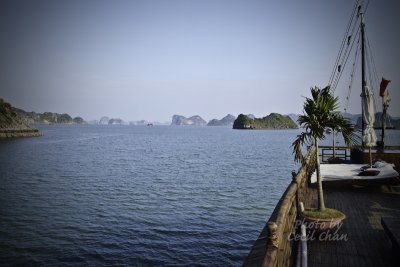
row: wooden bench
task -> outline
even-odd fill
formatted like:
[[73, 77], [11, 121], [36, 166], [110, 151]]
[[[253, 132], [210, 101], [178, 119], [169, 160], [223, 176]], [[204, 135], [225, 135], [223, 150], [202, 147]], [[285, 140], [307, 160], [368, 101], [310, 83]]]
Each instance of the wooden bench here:
[[393, 255], [398, 257], [398, 256], [400, 252], [400, 218], [386, 217], [382, 217], [381, 219], [381, 223], [386, 233], [390, 239], [392, 244]]

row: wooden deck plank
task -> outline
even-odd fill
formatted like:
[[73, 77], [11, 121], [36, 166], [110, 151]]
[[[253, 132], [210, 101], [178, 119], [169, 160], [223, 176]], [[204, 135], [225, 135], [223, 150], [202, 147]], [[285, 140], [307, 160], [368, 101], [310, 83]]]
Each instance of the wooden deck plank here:
[[[381, 224], [381, 217], [400, 217], [400, 193], [396, 191], [390, 191], [385, 187], [374, 187], [356, 188], [352, 187], [350, 188], [328, 188], [324, 189], [326, 206], [331, 208], [335, 208], [344, 212], [347, 217], [342, 226], [337, 233], [346, 236], [349, 240], [339, 240], [324, 241], [316, 240], [308, 242], [308, 259], [310, 267], [315, 266], [398, 266], [391, 254], [392, 249], [390, 240], [385, 234]], [[316, 200], [316, 189], [314, 189], [310, 198]]]

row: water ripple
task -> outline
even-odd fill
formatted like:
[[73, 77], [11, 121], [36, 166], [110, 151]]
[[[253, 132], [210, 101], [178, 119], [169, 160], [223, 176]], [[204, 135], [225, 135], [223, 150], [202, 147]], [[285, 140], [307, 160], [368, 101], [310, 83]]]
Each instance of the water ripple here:
[[152, 127], [40, 126], [45, 136], [38, 138], [0, 141], [0, 265], [93, 266], [240, 266], [262, 227], [290, 180], [290, 170], [295, 169], [290, 148], [291, 141], [295, 138], [297, 131], [235, 131], [227, 128], [213, 127]]

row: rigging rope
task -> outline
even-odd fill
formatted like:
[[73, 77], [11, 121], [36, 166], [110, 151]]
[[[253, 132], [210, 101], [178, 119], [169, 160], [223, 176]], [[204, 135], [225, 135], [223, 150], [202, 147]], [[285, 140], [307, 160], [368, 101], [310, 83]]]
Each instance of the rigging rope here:
[[[346, 38], [348, 41], [349, 36], [353, 36], [351, 35], [349, 35], [349, 31], [353, 22], [354, 16], [356, 13], [357, 8], [359, 4], [359, 0], [357, 0], [355, 3], [351, 17], [349, 22], [343, 39], [341, 44], [338, 56], [336, 59], [328, 84], [331, 85], [332, 85], [333, 79], [334, 81], [335, 74], [338, 69], [340, 59], [342, 56], [343, 49], [346, 43]], [[358, 18], [358, 16], [356, 20], [357, 22]], [[354, 30], [354, 25], [353, 27], [353, 32]], [[332, 91], [332, 86], [331, 89]], [[334, 93], [334, 88], [333, 91]]]
[[[360, 43], [361, 35], [360, 14], [366, 15], [371, 0], [356, 0], [350, 20], [348, 24], [340, 47], [338, 56], [337, 56], [329, 81], [330, 89], [333, 95], [334, 94], [344, 70], [355, 43], [357, 43], [354, 56], [354, 60], [352, 66], [345, 105], [344, 112], [347, 112], [350, 97], [358, 64], [361, 47]], [[367, 83], [370, 87], [373, 93], [373, 104], [376, 112], [378, 111], [377, 106], [381, 112], [382, 107], [376, 103], [379, 93], [379, 84], [380, 80], [378, 77], [376, 66], [368, 36], [367, 35], [367, 31], [365, 31], [365, 63], [368, 79]], [[386, 117], [390, 125], [390, 116]]]
[[[354, 56], [354, 61], [352, 65], [351, 73], [345, 105], [344, 111], [346, 112], [349, 104], [349, 99], [350, 97], [358, 62], [358, 50], [360, 50], [360, 45], [359, 47], [361, 36], [360, 35], [361, 30], [360, 21], [360, 13], [365, 14], [367, 11], [370, 1], [371, 0], [357, 0], [354, 5], [352, 14], [346, 30], [345, 35], [342, 41], [338, 56], [337, 57], [330, 78], [329, 83], [332, 93], [334, 94], [343, 73], [346, 65], [349, 58], [355, 42], [357, 43]], [[377, 83], [378, 79], [375, 79], [376, 83], [373, 82], [373, 74], [378, 78], [376, 71], [375, 63], [373, 59], [369, 43], [369, 41], [367, 42], [369, 50], [365, 52], [369, 54], [367, 56], [367, 61], [369, 73], [371, 90], [373, 89]], [[376, 100], [374, 96], [374, 104], [376, 107]], [[371, 69], [375, 72], [371, 75]], [[356, 19], [353, 18], [356, 14]], [[345, 44], [347, 39], [347, 45]]]
[[[344, 69], [347, 63], [349, 57], [351, 53], [353, 46], [355, 42], [356, 38], [355, 39], [354, 37], [349, 50], [349, 46], [347, 46], [346, 51], [341, 62], [340, 67], [341, 65], [343, 70]], [[334, 93], [336, 89], [340, 79], [343, 72], [343, 71], [339, 72], [338, 72], [337, 76], [336, 76], [334, 81], [332, 82], [331, 89], [332, 93]], [[359, 35], [359, 32], [357, 32], [356, 35]], [[359, 38], [358, 41], [357, 43], [359, 43]]]
[[[351, 93], [354, 80], [354, 75], [357, 68], [358, 62], [359, 49], [356, 49], [354, 59], [352, 66], [352, 72], [351, 70], [350, 80], [348, 88], [349, 88], [346, 99], [344, 110], [344, 112], [347, 112], [348, 104], [349, 106], [349, 101]], [[357, 47], [358, 47], [360, 40], [360, 35], [358, 35]]]
[[370, 1], [371, 0], [367, 0], [367, 3], [364, 10], [364, 14], [366, 14]]

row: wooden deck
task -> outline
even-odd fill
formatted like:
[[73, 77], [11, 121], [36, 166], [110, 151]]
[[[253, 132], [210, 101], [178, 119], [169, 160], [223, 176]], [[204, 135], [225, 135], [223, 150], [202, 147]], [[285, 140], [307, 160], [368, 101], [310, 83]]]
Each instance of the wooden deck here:
[[[392, 245], [381, 224], [381, 217], [395, 217], [400, 218], [400, 190], [399, 186], [386, 187], [387, 186], [374, 186], [376, 187], [354, 188], [324, 188], [325, 202], [327, 207], [339, 209], [345, 213], [347, 217], [342, 226], [338, 230], [335, 236], [333, 232], [329, 237], [334, 240], [328, 241], [319, 241], [320, 238], [324, 239], [326, 236], [317, 237], [307, 243], [308, 247], [308, 266], [375, 266], [400, 266], [400, 262], [395, 262], [392, 252]], [[317, 202], [316, 189], [313, 189], [307, 200], [306, 206], [314, 206]]]

